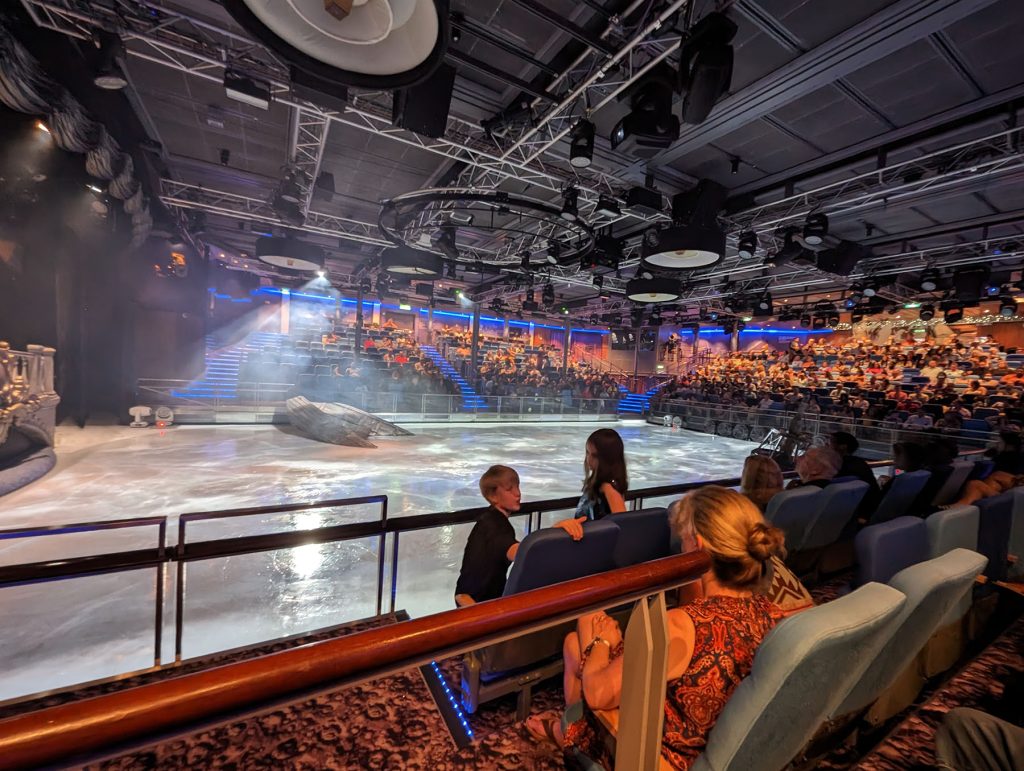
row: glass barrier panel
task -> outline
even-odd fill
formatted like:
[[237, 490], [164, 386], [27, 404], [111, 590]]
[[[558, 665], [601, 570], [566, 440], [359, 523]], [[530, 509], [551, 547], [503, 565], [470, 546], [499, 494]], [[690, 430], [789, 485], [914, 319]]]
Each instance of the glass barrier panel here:
[[[425, 530], [400, 533], [398, 553], [398, 570], [395, 603], [396, 610], [404, 609], [412, 617], [419, 617], [455, 608], [454, 596], [464, 551], [473, 523], [466, 523]], [[515, 522], [518, 534], [524, 533], [525, 518], [516, 518], [523, 519], [523, 523]]]
[[345, 541], [306, 545], [264, 552], [191, 562], [185, 566], [185, 593], [183, 623], [182, 656], [186, 659], [307, 632], [342, 623], [370, 617], [376, 614], [379, 538], [372, 537]]
[[0, 701], [12, 698], [149, 668], [154, 664], [155, 584], [156, 568], [0, 588], [0, 605], [3, 609], [3, 643], [0, 647]]

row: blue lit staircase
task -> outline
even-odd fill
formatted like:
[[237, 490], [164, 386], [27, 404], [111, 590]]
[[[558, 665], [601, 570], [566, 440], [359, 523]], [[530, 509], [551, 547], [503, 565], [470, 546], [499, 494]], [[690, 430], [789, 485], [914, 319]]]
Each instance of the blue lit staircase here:
[[241, 363], [244, 353], [250, 350], [259, 350], [266, 346], [280, 343], [288, 336], [277, 333], [258, 332], [250, 334], [242, 343], [232, 347], [220, 348], [214, 336], [208, 334], [205, 339], [206, 352], [204, 374], [184, 388], [172, 390], [171, 395], [175, 397], [193, 399], [237, 399], [237, 388]]
[[621, 395], [618, 407], [618, 412], [625, 413], [645, 414], [649, 411], [651, 398], [665, 383], [660, 383], [642, 394], [632, 393], [621, 384], [618, 386]]
[[455, 383], [461, 392], [465, 409], [482, 410], [487, 409], [486, 400], [477, 394], [470, 384], [457, 372], [451, 363], [432, 346], [426, 345], [419, 345], [420, 349], [436, 364], [444, 375]]

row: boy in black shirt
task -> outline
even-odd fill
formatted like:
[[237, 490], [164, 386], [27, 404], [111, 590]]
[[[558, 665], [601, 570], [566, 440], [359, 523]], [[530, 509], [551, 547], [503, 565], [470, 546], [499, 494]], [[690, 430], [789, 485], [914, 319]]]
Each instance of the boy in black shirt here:
[[[455, 602], [460, 607], [500, 597], [504, 591], [508, 568], [515, 557], [518, 547], [514, 528], [508, 520], [510, 514], [519, 510], [521, 497], [519, 476], [515, 470], [507, 466], [495, 465], [486, 471], [479, 481], [481, 493], [491, 505], [477, 521], [469, 535], [455, 592]], [[553, 525], [564, 530], [576, 541], [583, 537], [582, 523], [585, 518], [564, 520]]]

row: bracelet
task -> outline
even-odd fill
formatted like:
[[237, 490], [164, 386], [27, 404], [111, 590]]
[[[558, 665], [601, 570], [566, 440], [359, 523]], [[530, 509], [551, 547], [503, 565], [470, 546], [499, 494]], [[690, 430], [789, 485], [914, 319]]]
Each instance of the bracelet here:
[[600, 636], [596, 636], [583, 650], [576, 674], [578, 679], [582, 680], [584, 668], [595, 645], [600, 642], [609, 648], [609, 662], [613, 661], [623, 654], [623, 644], [621, 641], [617, 646], [613, 646], [610, 642]]

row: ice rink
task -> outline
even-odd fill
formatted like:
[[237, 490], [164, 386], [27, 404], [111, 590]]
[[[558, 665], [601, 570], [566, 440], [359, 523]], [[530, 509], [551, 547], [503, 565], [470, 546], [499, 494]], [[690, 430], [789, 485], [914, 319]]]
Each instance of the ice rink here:
[[[704, 434], [654, 427], [638, 421], [615, 424], [416, 424], [413, 437], [376, 438], [377, 450], [340, 447], [306, 439], [284, 426], [179, 426], [164, 431], [119, 427], [59, 428], [57, 469], [39, 481], [0, 500], [0, 527], [5, 529], [159, 516], [169, 518], [168, 543], [177, 540], [177, 516], [182, 513], [387, 494], [390, 516], [455, 510], [483, 505], [476, 482], [488, 465], [502, 462], [519, 470], [524, 501], [579, 495], [585, 439], [597, 427], [614, 426], [624, 438], [631, 489], [738, 475], [751, 443]], [[187, 658], [373, 615], [376, 605], [378, 542], [375, 538], [190, 563], [186, 570], [183, 654]], [[153, 665], [155, 570], [138, 571], [2, 589], [2, 699]], [[470, 524], [402, 534], [395, 605], [417, 616], [453, 607], [453, 589]], [[156, 527], [0, 541], [0, 563], [7, 564], [156, 546]], [[378, 518], [377, 508], [366, 506], [189, 524], [188, 541], [269, 532], [283, 532]], [[173, 660], [173, 571], [165, 582], [163, 662]], [[521, 534], [526, 519], [514, 520]], [[391, 572], [389, 540], [387, 574]]]

